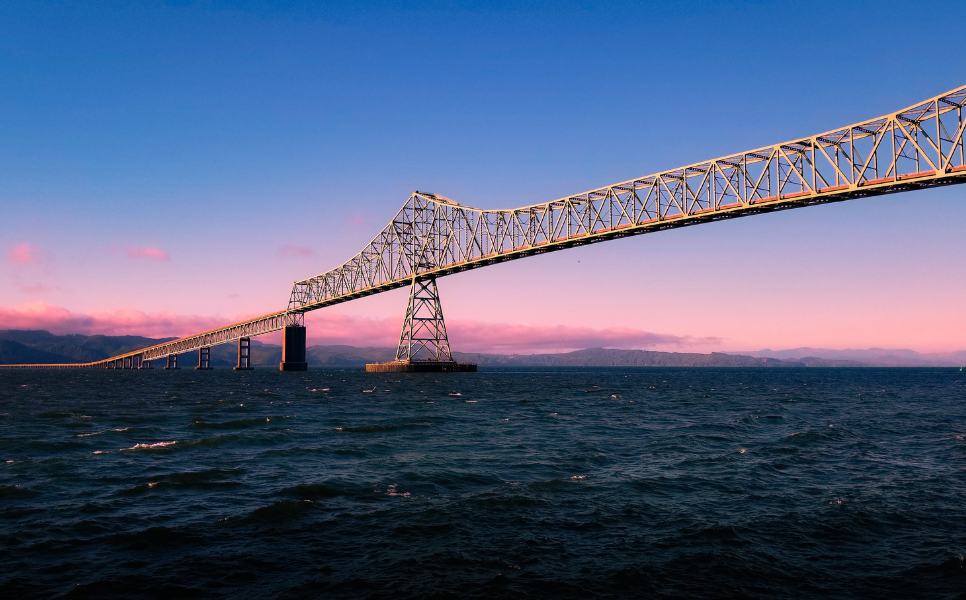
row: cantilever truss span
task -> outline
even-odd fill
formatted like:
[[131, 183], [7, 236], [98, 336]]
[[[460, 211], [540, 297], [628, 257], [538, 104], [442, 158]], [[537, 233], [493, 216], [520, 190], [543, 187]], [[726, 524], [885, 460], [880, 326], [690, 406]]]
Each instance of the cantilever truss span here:
[[[414, 192], [393, 219], [362, 251], [339, 267], [294, 284], [286, 311], [132, 353], [148, 360], [271, 331], [299, 322], [305, 312], [461, 271], [566, 248], [679, 227], [785, 209], [966, 182], [964, 143], [966, 90], [964, 86], [895, 113], [819, 134], [673, 169], [548, 202], [508, 210], [482, 210], [464, 206], [436, 194]], [[108, 360], [82, 366], [106, 366]]]

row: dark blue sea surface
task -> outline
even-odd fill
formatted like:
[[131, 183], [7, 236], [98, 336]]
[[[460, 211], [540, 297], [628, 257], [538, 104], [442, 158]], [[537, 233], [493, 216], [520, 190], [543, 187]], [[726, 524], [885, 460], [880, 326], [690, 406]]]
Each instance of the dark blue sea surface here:
[[0, 593], [1, 597], [546, 598], [627, 597], [966, 598], [966, 372], [935, 369], [645, 369], [503, 370], [470, 374], [370, 374], [347, 371], [0, 371]]

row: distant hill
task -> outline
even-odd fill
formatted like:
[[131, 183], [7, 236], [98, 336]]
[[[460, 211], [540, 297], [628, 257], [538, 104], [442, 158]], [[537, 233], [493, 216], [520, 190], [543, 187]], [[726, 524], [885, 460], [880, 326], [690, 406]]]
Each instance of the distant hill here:
[[889, 349], [877, 348], [836, 350], [817, 348], [804, 347], [777, 351], [768, 349], [745, 353], [752, 356], [776, 358], [786, 360], [805, 360], [804, 357], [815, 357], [832, 360], [848, 360], [859, 361], [872, 366], [887, 367], [961, 367], [966, 365], [966, 351], [939, 353], [921, 353], [906, 349]]
[[59, 354], [37, 349], [12, 340], [0, 339], [0, 364], [46, 364], [69, 363], [76, 362], [72, 358]]
[[[745, 355], [721, 353], [701, 354], [594, 348], [565, 353], [514, 355], [454, 352], [454, 358], [460, 362], [472, 362], [484, 367], [762, 367], [861, 367], [872, 365], [857, 360], [824, 358], [809, 356], [794, 358], [755, 357]], [[0, 364], [30, 364], [91, 362], [167, 341], [174, 338], [158, 339], [134, 336], [91, 336], [75, 335], [57, 336], [45, 331], [29, 330], [0, 330]], [[359, 347], [343, 345], [316, 346], [306, 349], [310, 366], [336, 368], [357, 368], [369, 363], [391, 361], [395, 354], [395, 348]], [[276, 368], [281, 359], [281, 347], [252, 340], [251, 352], [253, 366]], [[230, 367], [236, 365], [237, 351], [235, 344], [225, 344], [211, 348], [212, 367]], [[188, 369], [196, 363], [195, 352], [180, 356], [179, 365]]]
[[856, 367], [869, 366], [858, 361], [844, 360], [828, 360], [809, 357], [797, 360], [788, 360], [721, 353], [704, 354], [593, 348], [565, 353], [522, 355], [507, 355], [454, 353], [454, 358], [461, 362], [475, 362], [480, 365], [495, 366], [554, 366], [569, 367], [588, 366], [611, 367]]
[[[0, 330], [0, 341], [12, 342], [32, 350], [53, 354], [59, 357], [55, 362], [67, 363], [88, 362], [99, 360], [148, 346], [171, 340], [176, 338], [164, 338], [158, 339], [136, 336], [72, 335], [58, 336], [42, 330]], [[32, 354], [26, 353], [15, 346], [9, 346], [10, 355], [0, 360], [0, 364], [15, 364], [20, 363], [29, 364], [51, 362], [47, 360], [38, 360], [31, 358]]]

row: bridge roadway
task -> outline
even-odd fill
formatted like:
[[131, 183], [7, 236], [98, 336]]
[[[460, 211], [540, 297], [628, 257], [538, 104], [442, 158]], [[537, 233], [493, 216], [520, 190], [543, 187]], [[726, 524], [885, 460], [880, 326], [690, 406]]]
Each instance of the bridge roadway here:
[[412, 284], [414, 279], [421, 280], [581, 245], [749, 215], [966, 182], [964, 143], [966, 90], [964, 86], [888, 115], [807, 137], [681, 167], [540, 204], [505, 210], [483, 210], [463, 206], [439, 195], [414, 191], [389, 224], [359, 253], [339, 267], [294, 284], [287, 309], [239, 323], [91, 363], [44, 366], [71, 368], [129, 368], [154, 360], [282, 329], [288, 325], [300, 325], [306, 312]]

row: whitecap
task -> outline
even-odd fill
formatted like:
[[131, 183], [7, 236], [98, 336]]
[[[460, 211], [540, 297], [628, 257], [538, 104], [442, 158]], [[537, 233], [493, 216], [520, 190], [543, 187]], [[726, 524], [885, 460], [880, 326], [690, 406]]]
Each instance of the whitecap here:
[[151, 449], [160, 448], [169, 446], [177, 443], [177, 441], [171, 441], [169, 442], [159, 442], [152, 444], [147, 444], [139, 443], [134, 446], [130, 448], [125, 448], [121, 450]]

